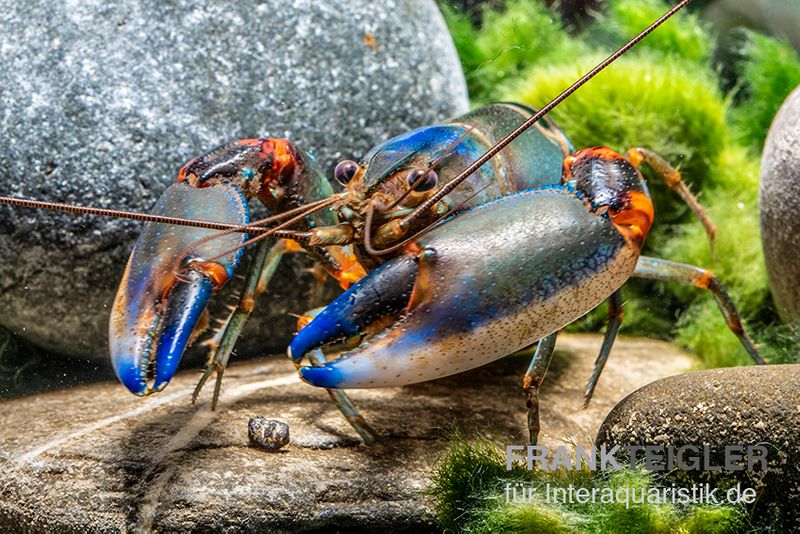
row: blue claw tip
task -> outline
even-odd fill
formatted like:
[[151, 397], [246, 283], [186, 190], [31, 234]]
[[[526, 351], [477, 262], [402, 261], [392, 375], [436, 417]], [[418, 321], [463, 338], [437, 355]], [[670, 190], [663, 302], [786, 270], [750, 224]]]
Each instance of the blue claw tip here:
[[121, 367], [115, 369], [118, 378], [123, 385], [132, 393], [138, 396], [144, 396], [147, 392], [147, 384], [142, 378], [141, 374], [138, 368], [131, 362], [130, 364], [119, 366]]
[[297, 333], [290, 343], [287, 352], [292, 361], [296, 363], [300, 361], [309, 350], [314, 347], [320, 337], [315, 330], [313, 333], [309, 327], [313, 326], [313, 321]]
[[307, 325], [298, 332], [289, 345], [288, 353], [293, 362], [298, 363], [307, 352], [323, 344], [339, 334], [351, 335], [358, 330], [352, 323], [339, 317], [339, 310], [332, 304], [318, 315]]
[[341, 370], [334, 365], [330, 364], [321, 367], [305, 366], [300, 368], [300, 375], [301, 379], [313, 386], [317, 387], [332, 388], [339, 387], [343, 380], [343, 376]]
[[207, 278], [203, 277], [194, 283], [180, 286], [173, 291], [174, 302], [170, 305], [165, 318], [165, 326], [159, 338], [155, 359], [156, 363], [155, 376], [153, 388], [157, 391], [166, 386], [174, 375], [199, 319], [210, 299], [214, 287], [212, 282]]

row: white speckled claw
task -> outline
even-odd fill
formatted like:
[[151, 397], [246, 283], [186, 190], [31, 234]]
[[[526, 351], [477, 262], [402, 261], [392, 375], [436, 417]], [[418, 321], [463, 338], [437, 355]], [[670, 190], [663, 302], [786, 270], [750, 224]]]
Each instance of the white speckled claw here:
[[315, 386], [353, 388], [403, 385], [431, 380], [481, 366], [524, 347], [580, 317], [610, 295], [628, 279], [636, 264], [638, 249], [628, 242], [609, 219], [595, 215], [579, 195], [567, 188], [551, 187], [510, 195], [450, 219], [419, 239], [415, 253], [393, 259], [342, 295], [299, 333], [290, 350], [294, 361], [301, 361], [305, 351], [336, 336], [321, 336], [311, 345], [306, 341], [322, 330], [338, 329], [348, 334], [352, 319], [341, 305], [393, 285], [371, 283], [376, 278], [413, 258], [417, 261], [414, 287], [403, 313], [390, 326], [339, 358], [319, 367], [301, 367], [301, 378]]

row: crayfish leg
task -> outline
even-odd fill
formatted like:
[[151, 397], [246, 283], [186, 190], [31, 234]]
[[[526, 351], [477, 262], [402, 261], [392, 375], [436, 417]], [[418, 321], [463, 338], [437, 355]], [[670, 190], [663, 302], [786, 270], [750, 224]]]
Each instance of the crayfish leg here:
[[587, 408], [591, 400], [601, 374], [604, 368], [622, 322], [623, 316], [623, 304], [621, 296], [621, 290], [617, 290], [608, 298], [608, 320], [606, 330], [600, 351], [595, 361], [594, 371], [587, 384], [584, 395], [583, 408]]
[[[377, 433], [355, 407], [347, 394], [341, 389], [326, 388], [327, 393], [348, 422], [359, 435], [367, 446], [372, 446], [379, 442], [380, 438]], [[327, 361], [321, 349], [314, 349], [308, 353], [308, 357], [313, 366], [324, 366]]]
[[767, 363], [758, 352], [754, 344], [744, 329], [743, 323], [735, 305], [723, 285], [710, 270], [699, 267], [651, 257], [640, 256], [633, 275], [635, 277], [687, 284], [707, 290], [712, 293], [725, 320], [728, 327], [737, 338], [756, 364], [760, 365]]
[[634, 147], [627, 151], [625, 157], [631, 164], [638, 168], [642, 162], [647, 163], [666, 184], [670, 188], [677, 193], [696, 215], [703, 225], [709, 238], [712, 258], [715, 256], [716, 227], [696, 196], [690, 190], [682, 178], [680, 171], [671, 166], [665, 159], [658, 154], [648, 149]]
[[261, 241], [258, 245], [252, 259], [237, 306], [233, 309], [221, 329], [212, 339], [209, 345], [214, 354], [210, 356], [205, 370], [194, 390], [191, 402], [196, 402], [201, 390], [210, 376], [216, 372], [216, 382], [210, 408], [215, 409], [220, 394], [222, 378], [234, 346], [243, 328], [253, 309], [258, 296], [266, 290], [268, 282], [274, 274], [286, 250], [286, 244], [282, 240], [272, 246], [266, 241]]
[[551, 362], [558, 333], [558, 331], [543, 338], [539, 341], [533, 357], [523, 378], [523, 390], [526, 397], [526, 405], [528, 410], [527, 421], [530, 446], [537, 446], [540, 429], [539, 390]]

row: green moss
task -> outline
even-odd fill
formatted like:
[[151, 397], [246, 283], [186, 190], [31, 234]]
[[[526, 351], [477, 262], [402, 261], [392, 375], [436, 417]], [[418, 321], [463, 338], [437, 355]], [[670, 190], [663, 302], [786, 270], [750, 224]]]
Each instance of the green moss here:
[[492, 487], [502, 478], [520, 477], [524, 474], [520, 471], [508, 473], [505, 468], [504, 461], [500, 450], [488, 442], [478, 442], [472, 445], [455, 434], [447, 455], [441, 460], [434, 475], [431, 493], [435, 496], [437, 516], [444, 527], [450, 529], [456, 529], [459, 524], [471, 520], [474, 511], [482, 508], [486, 487]]
[[[585, 503], [553, 502], [545, 497], [547, 488], [585, 488], [589, 491], [611, 488], [614, 492], [657, 491], [662, 487], [653, 475], [645, 471], [627, 469], [600, 474], [587, 470], [527, 471], [518, 467], [510, 472], [505, 471], [505, 456], [498, 446], [487, 441], [468, 442], [457, 436], [438, 466], [430, 493], [434, 500], [440, 524], [447, 532], [550, 533], [606, 533], [737, 532], [743, 528], [745, 517], [742, 508], [730, 506], [684, 505], [642, 503], [604, 502], [600, 499]], [[507, 502], [508, 486], [533, 490], [517, 502]]]
[[529, 0], [510, 0], [502, 13], [486, 12], [483, 19], [483, 27], [476, 43], [485, 59], [484, 63], [491, 66], [489, 71], [495, 79], [489, 81], [494, 85], [503, 80], [517, 75], [523, 70], [543, 61], [548, 61], [555, 55], [575, 56], [586, 51], [581, 42], [570, 37], [562, 28], [557, 15], [538, 4], [534, 6]]
[[759, 333], [757, 340], [760, 344], [763, 355], [770, 363], [777, 364], [800, 364], [800, 353], [797, 349], [800, 344], [800, 325], [795, 324], [791, 325], [774, 324], [763, 328]]
[[[786, 43], [753, 33], [748, 37], [736, 98], [721, 91], [722, 82], [711, 60], [718, 42], [695, 14], [683, 12], [647, 37], [636, 49], [584, 86], [552, 112], [552, 116], [579, 148], [604, 144], [622, 152], [633, 145], [651, 148], [680, 168], [684, 179], [697, 194], [717, 225], [717, 255], [713, 258], [703, 228], [677, 196], [643, 167], [656, 206], [656, 221], [645, 248], [645, 254], [711, 268], [727, 288], [746, 320], [751, 335], [762, 343], [762, 350], [784, 361], [800, 343], [800, 336], [778, 333], [777, 316], [769, 294], [759, 236], [758, 187], [759, 149], [774, 114], [790, 90], [800, 82], [800, 60]], [[661, 0], [611, 0], [597, 21], [578, 35], [561, 28], [556, 17], [536, 0], [513, 0], [503, 12], [484, 12], [482, 28], [475, 28], [467, 19], [452, 12], [448, 18], [464, 63], [474, 104], [495, 100], [514, 100], [541, 107], [618, 46], [663, 13], [669, 5]], [[662, 338], [672, 337], [698, 354], [706, 366], [740, 365], [750, 361], [725, 323], [712, 297], [696, 287], [634, 280], [624, 286], [626, 309], [622, 332]], [[598, 331], [606, 319], [604, 310], [597, 310], [570, 328]]]
[[[632, 146], [645, 146], [657, 152], [670, 161], [680, 164], [688, 181], [701, 185], [710, 175], [710, 164], [722, 150], [727, 140], [725, 117], [727, 105], [713, 77], [705, 70], [684, 64], [680, 58], [662, 57], [642, 53], [634, 58], [624, 58], [589, 82], [552, 112], [552, 116], [578, 147], [605, 145], [623, 152]], [[504, 87], [501, 98], [523, 102], [540, 108], [600, 60], [602, 56], [583, 56], [579, 63], [574, 59], [545, 67], [533, 69]]]
[[733, 532], [739, 532], [743, 530], [745, 525], [745, 515], [742, 511], [732, 513], [730, 509], [711, 506], [697, 505], [684, 520], [682, 525], [685, 532], [700, 534], [723, 534]]
[[562, 533], [575, 532], [570, 526], [576, 522], [575, 514], [570, 514], [568, 510], [549, 506], [539, 503], [534, 505], [504, 504], [488, 508], [474, 518], [465, 530], [470, 532], [525, 533], [535, 534], [540, 533]]
[[732, 114], [733, 123], [739, 132], [741, 140], [757, 150], [761, 149], [769, 127], [780, 105], [793, 89], [800, 84], [800, 58], [795, 50], [786, 42], [754, 33], [750, 33], [742, 75], [742, 91], [745, 97]]
[[477, 44], [478, 32], [466, 14], [454, 8], [448, 4], [441, 4], [441, 9], [458, 53], [469, 88], [469, 93], [474, 97], [481, 92], [480, 88], [486, 83], [481, 68], [485, 60]]
[[486, 102], [494, 99], [497, 85], [503, 81], [516, 76], [524, 69], [543, 61], [548, 61], [555, 55], [575, 56], [585, 52], [586, 48], [582, 41], [571, 38], [562, 28], [557, 14], [536, 1], [528, 0], [510, 0], [503, 11], [486, 11], [482, 16], [483, 23], [479, 32], [466, 15], [447, 5], [443, 5], [443, 12], [459, 53], [473, 103]]
[[[677, 16], [677, 20], [662, 26], [652, 33], [638, 46], [639, 50], [648, 50], [681, 58], [685, 61], [698, 64], [709, 63], [712, 54], [714, 43], [707, 28], [702, 24], [698, 15], [684, 11]], [[596, 33], [589, 37], [615, 48], [620, 46], [631, 37], [637, 34], [663, 14], [668, 6], [662, 0], [619, 0], [610, 2], [602, 24], [596, 25]]]

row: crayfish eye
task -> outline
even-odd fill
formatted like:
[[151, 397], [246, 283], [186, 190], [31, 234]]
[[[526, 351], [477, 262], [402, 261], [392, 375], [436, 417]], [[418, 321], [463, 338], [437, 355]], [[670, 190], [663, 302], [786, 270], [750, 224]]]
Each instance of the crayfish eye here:
[[435, 187], [438, 181], [438, 176], [435, 171], [426, 169], [415, 169], [410, 171], [407, 178], [408, 187], [414, 189], [414, 191], [421, 192], [428, 191]]
[[357, 173], [361, 167], [356, 162], [349, 160], [343, 160], [337, 164], [334, 170], [334, 177], [340, 184], [344, 185], [348, 184]]

